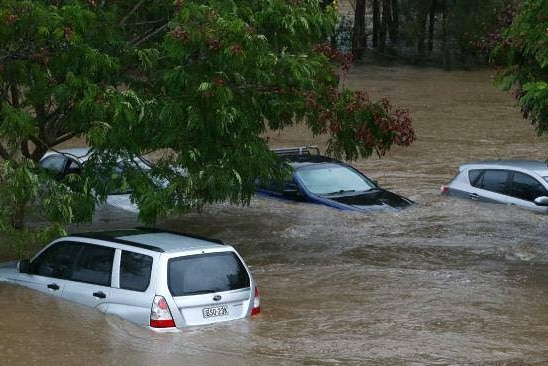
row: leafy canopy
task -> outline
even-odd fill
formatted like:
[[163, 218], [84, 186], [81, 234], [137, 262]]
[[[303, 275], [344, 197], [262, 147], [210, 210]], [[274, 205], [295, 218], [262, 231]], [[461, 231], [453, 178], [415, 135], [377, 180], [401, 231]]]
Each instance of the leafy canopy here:
[[498, 81], [503, 89], [512, 90], [518, 101], [525, 118], [529, 118], [535, 127], [536, 131], [539, 136], [548, 132], [548, 40], [547, 36], [548, 22], [548, 2], [543, 0], [524, 0], [518, 8], [510, 25], [501, 34], [498, 38], [498, 42], [492, 53], [492, 61], [500, 67]]
[[[28, 169], [27, 160], [38, 161], [45, 152], [74, 137], [84, 138], [96, 151], [96, 157], [80, 178], [62, 183], [72, 191], [87, 192], [61, 205], [69, 208], [61, 221], [56, 215], [45, 215], [55, 222], [79, 222], [90, 218], [88, 191], [98, 200], [104, 200], [113, 181], [105, 179], [117, 156], [132, 157], [153, 152], [159, 156], [149, 175], [128, 166], [119, 182], [125, 188], [130, 187], [140, 208], [140, 218], [149, 222], [173, 210], [183, 210], [213, 202], [247, 203], [254, 192], [255, 178], [270, 179], [284, 173], [263, 136], [266, 131], [279, 130], [297, 123], [304, 123], [315, 135], [329, 134], [328, 153], [349, 159], [384, 153], [394, 144], [409, 145], [415, 138], [409, 113], [391, 106], [387, 100], [373, 101], [362, 91], [351, 91], [340, 86], [352, 58], [329, 47], [328, 42], [338, 16], [332, 7], [321, 7], [317, 0], [158, 0], [153, 2], [129, 0], [112, 1], [96, 0], [3, 0], [0, 6], [0, 156], [11, 164], [10, 169]], [[157, 179], [169, 180], [168, 187], [158, 187]], [[18, 216], [8, 209], [3, 215]], [[34, 200], [26, 194], [25, 205]], [[0, 190], [9, 187], [3, 182]]]

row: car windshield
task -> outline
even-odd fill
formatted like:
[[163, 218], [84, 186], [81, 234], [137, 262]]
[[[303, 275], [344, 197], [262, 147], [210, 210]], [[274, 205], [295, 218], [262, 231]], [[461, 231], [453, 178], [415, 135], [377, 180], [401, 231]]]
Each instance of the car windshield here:
[[544, 180], [548, 182], [548, 176], [546, 176], [542, 178], [544, 179]]
[[334, 164], [322, 164], [299, 169], [294, 173], [303, 183], [307, 190], [314, 194], [322, 195], [339, 194], [351, 192], [362, 192], [377, 188], [375, 184], [354, 170], [345, 166]]

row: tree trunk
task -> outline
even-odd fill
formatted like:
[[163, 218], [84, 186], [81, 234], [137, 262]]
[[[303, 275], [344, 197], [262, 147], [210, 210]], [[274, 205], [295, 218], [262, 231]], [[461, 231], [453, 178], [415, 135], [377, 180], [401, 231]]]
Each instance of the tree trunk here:
[[379, 45], [379, 49], [384, 52], [387, 41], [387, 32], [391, 18], [390, 4], [391, 0], [382, 0], [382, 14], [380, 34]]
[[389, 27], [389, 36], [392, 43], [392, 44], [396, 44], [398, 40], [399, 34], [399, 7], [398, 0], [392, 0], [391, 3], [391, 19]]
[[435, 22], [435, 17], [437, 9], [435, 0], [432, 0], [429, 13], [429, 18], [428, 39], [428, 49], [429, 51], [433, 51], [434, 36]]
[[443, 55], [443, 62], [445, 68], [450, 68], [451, 64], [450, 55], [448, 44], [447, 35], [447, 15], [446, 0], [441, 0], [442, 20], [442, 35], [441, 44]]
[[427, 18], [427, 14], [425, 13], [421, 13], [418, 18], [418, 24], [419, 32], [417, 42], [417, 49], [420, 55], [424, 55], [425, 47], [426, 28]]
[[378, 48], [379, 42], [379, 35], [381, 22], [380, 21], [380, 7], [379, 0], [372, 0], [373, 32], [372, 42], [373, 48]]
[[352, 52], [355, 59], [361, 59], [365, 50], [367, 46], [367, 39], [366, 35], [365, 22], [366, 0], [356, 0], [355, 9], [354, 27], [353, 31]]

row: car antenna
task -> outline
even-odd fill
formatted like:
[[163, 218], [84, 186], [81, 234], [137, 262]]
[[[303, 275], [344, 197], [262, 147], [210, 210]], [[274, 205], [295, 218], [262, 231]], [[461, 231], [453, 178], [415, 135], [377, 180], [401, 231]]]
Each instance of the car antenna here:
[[502, 160], [500, 155], [499, 155], [498, 151], [495, 151], [495, 153], [499, 161]]

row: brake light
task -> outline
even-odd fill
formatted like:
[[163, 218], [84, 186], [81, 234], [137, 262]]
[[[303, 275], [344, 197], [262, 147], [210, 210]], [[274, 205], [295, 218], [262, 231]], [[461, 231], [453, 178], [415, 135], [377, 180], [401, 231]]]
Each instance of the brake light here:
[[442, 185], [440, 191], [441, 194], [445, 194], [449, 192], [449, 187], [446, 185]]
[[152, 304], [150, 318], [150, 326], [154, 328], [162, 328], [175, 327], [175, 323], [172, 316], [168, 306], [167, 302], [163, 296], [156, 295], [154, 299]]
[[260, 301], [259, 292], [257, 287], [255, 287], [255, 292], [254, 297], [253, 308], [251, 314], [251, 315], [255, 315], [260, 313], [261, 309], [260, 308]]

